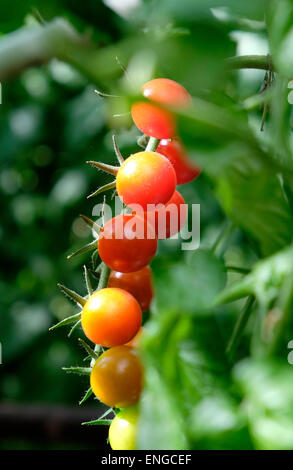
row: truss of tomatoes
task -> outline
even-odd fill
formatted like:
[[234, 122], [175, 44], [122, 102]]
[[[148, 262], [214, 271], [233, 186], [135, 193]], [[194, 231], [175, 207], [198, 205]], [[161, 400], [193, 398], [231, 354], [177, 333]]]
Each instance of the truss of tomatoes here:
[[[135, 438], [137, 415], [137, 406], [143, 386], [143, 367], [139, 356], [138, 345], [143, 332], [142, 321], [142, 312], [149, 309], [153, 297], [152, 274], [149, 265], [157, 250], [157, 240], [171, 237], [180, 231], [186, 221], [187, 213], [187, 206], [182, 196], [176, 189], [176, 185], [185, 184], [195, 179], [201, 170], [189, 161], [183, 145], [176, 135], [176, 119], [174, 113], [165, 107], [183, 108], [191, 106], [192, 100], [187, 90], [175, 81], [163, 78], [148, 81], [142, 88], [142, 100], [134, 103], [131, 109], [133, 121], [140, 131], [151, 138], [158, 139], [156, 151], [146, 149], [130, 156], [125, 161], [116, 147], [116, 151], [121, 166], [115, 167], [97, 162], [88, 162], [101, 169], [115, 175], [115, 182], [105, 186], [105, 190], [115, 186], [119, 196], [128, 208], [128, 213], [119, 215], [110, 220], [102, 227], [96, 227], [99, 232], [98, 240], [90, 244], [91, 249], [98, 249], [99, 256], [106, 267], [111, 270], [106, 287], [92, 291], [85, 300], [62, 285], [63, 291], [81, 305], [82, 311], [73, 319], [80, 322], [85, 335], [90, 341], [104, 349], [100, 357], [92, 350], [92, 365], [90, 373], [91, 390], [100, 401], [112, 408], [121, 410], [112, 421], [109, 432], [110, 442], [113, 449], [127, 450], [135, 448]], [[87, 223], [94, 228], [95, 222], [83, 216]], [[54, 326], [71, 323], [67, 319]], [[164, 231], [160, 229], [160, 220], [163, 220]]]

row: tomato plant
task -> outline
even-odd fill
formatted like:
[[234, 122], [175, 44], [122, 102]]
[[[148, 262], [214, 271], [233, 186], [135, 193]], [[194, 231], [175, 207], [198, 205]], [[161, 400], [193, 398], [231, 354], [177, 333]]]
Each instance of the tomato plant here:
[[165, 204], [171, 197], [175, 191], [176, 181], [176, 175], [174, 170], [168, 159], [158, 153], [145, 151], [137, 153], [127, 158], [118, 171], [116, 181], [117, 192], [125, 204], [131, 207], [131, 204], [140, 205], [144, 211], [152, 204]]
[[[110, 424], [111, 417], [134, 400], [138, 402], [139, 420], [135, 442], [136, 449], [293, 449], [292, 347], [293, 335], [293, 194], [292, 83], [293, 3], [289, 0], [220, 1], [161, 0], [156, 2], [105, 2], [68, 2], [37, 2], [41, 11], [29, 10], [25, 1], [8, 8], [5, 1], [0, 3], [0, 81], [2, 85], [0, 131], [2, 163], [0, 170], [2, 264], [0, 329], [5, 343], [5, 364], [0, 393], [2, 401], [69, 403], [83, 392], [82, 405], [94, 392], [112, 408], [107, 410], [94, 399], [98, 418], [91, 425]], [[188, 205], [189, 227], [174, 239], [167, 239], [183, 226], [186, 210], [176, 229], [172, 228], [172, 203]], [[70, 345], [57, 335], [45, 336], [52, 315], [57, 322], [50, 329], [69, 326]], [[66, 372], [85, 376], [71, 387], [56, 371], [64, 357]], [[154, 297], [148, 280], [138, 280], [137, 272], [148, 270], [149, 262], [153, 273]], [[63, 279], [78, 292], [59, 283], [60, 290], [76, 304], [65, 303], [56, 292], [56, 281]], [[67, 366], [80, 358], [80, 345], [87, 352], [81, 365]], [[167, 234], [160, 233], [160, 216], [166, 215]], [[148, 211], [147, 204], [161, 203], [163, 207]], [[12, 432], [29, 426], [3, 426]], [[31, 370], [39, 379], [31, 388]], [[84, 166], [85, 161], [108, 175]], [[76, 277], [78, 261], [84, 274]], [[98, 188], [93, 192], [86, 197], [93, 182]], [[150, 307], [141, 320], [141, 309]], [[74, 250], [64, 253], [70, 242]], [[32, 428], [38, 436], [38, 423]], [[149, 215], [154, 222], [146, 224]]]
[[92, 294], [84, 306], [81, 317], [81, 322], [85, 335], [93, 342], [102, 346], [109, 347], [117, 346], [126, 343], [134, 337], [138, 331], [140, 327], [142, 319], [142, 314], [141, 309], [136, 299], [130, 294], [124, 290], [117, 287], [109, 287], [100, 290]]
[[147, 266], [138, 271], [127, 273], [123, 273], [115, 271], [111, 271], [108, 283], [108, 287], [117, 287], [125, 290], [134, 296], [139, 303], [143, 312], [149, 309], [153, 296], [152, 274], [150, 266]]
[[120, 408], [124, 408], [135, 404], [139, 399], [142, 387], [142, 366], [139, 357], [133, 348], [125, 346], [116, 346], [104, 352], [97, 360], [91, 372], [90, 381], [93, 392], [100, 401], [111, 407]]

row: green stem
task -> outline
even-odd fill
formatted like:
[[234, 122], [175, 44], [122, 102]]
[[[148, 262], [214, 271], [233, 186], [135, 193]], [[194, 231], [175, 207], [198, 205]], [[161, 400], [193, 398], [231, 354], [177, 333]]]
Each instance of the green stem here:
[[233, 358], [240, 341], [241, 337], [250, 315], [251, 314], [252, 306], [254, 302], [254, 297], [250, 296], [247, 301], [239, 317], [238, 318], [234, 328], [226, 349], [226, 354], [231, 362]]
[[109, 277], [110, 273], [110, 269], [104, 262], [101, 269], [101, 272], [100, 277], [97, 290], [103, 289], [103, 288], [107, 287]]
[[280, 290], [279, 299], [277, 306], [281, 313], [281, 317], [276, 327], [276, 330], [271, 343], [268, 348], [268, 355], [275, 356], [281, 353], [288, 342], [290, 338], [290, 334], [292, 321], [292, 315], [293, 293], [293, 280], [289, 277], [284, 283]]
[[154, 137], [150, 137], [147, 145], [145, 149], [145, 151], [148, 151], [155, 152], [161, 140]]
[[270, 55], [245, 55], [243, 56], [237, 56], [226, 59], [226, 63], [230, 69], [241, 69], [248, 68], [268, 70], [270, 68], [274, 70], [273, 64], [270, 64]]
[[226, 243], [230, 237], [235, 228], [234, 224], [230, 221], [228, 221], [228, 222], [223, 230], [219, 235], [214, 244], [212, 247], [212, 251], [218, 256], [220, 256], [224, 253]]
[[225, 266], [227, 271], [235, 272], [243, 274], [249, 274], [251, 270], [247, 268], [244, 268], [236, 266], [227, 265]]

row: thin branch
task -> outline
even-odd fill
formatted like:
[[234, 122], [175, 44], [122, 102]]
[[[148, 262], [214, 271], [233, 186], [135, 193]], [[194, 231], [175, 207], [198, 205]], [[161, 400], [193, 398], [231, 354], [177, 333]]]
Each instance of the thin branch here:
[[[244, 55], [242, 56], [238, 56], [227, 58], [225, 62], [229, 69], [260, 69], [267, 70], [270, 68], [269, 55]], [[271, 63], [271, 70], [275, 70]]]

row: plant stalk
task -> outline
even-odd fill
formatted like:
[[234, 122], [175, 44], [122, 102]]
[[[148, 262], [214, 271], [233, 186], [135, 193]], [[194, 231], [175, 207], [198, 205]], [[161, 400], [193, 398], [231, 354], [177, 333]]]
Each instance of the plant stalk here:
[[155, 152], [161, 140], [154, 137], [150, 137], [146, 147], [145, 150], [146, 151]]
[[238, 318], [234, 328], [226, 349], [226, 353], [230, 361], [232, 362], [235, 352], [238, 346], [245, 327], [246, 326], [251, 313], [254, 301], [254, 297], [250, 296], [247, 300], [243, 310]]

